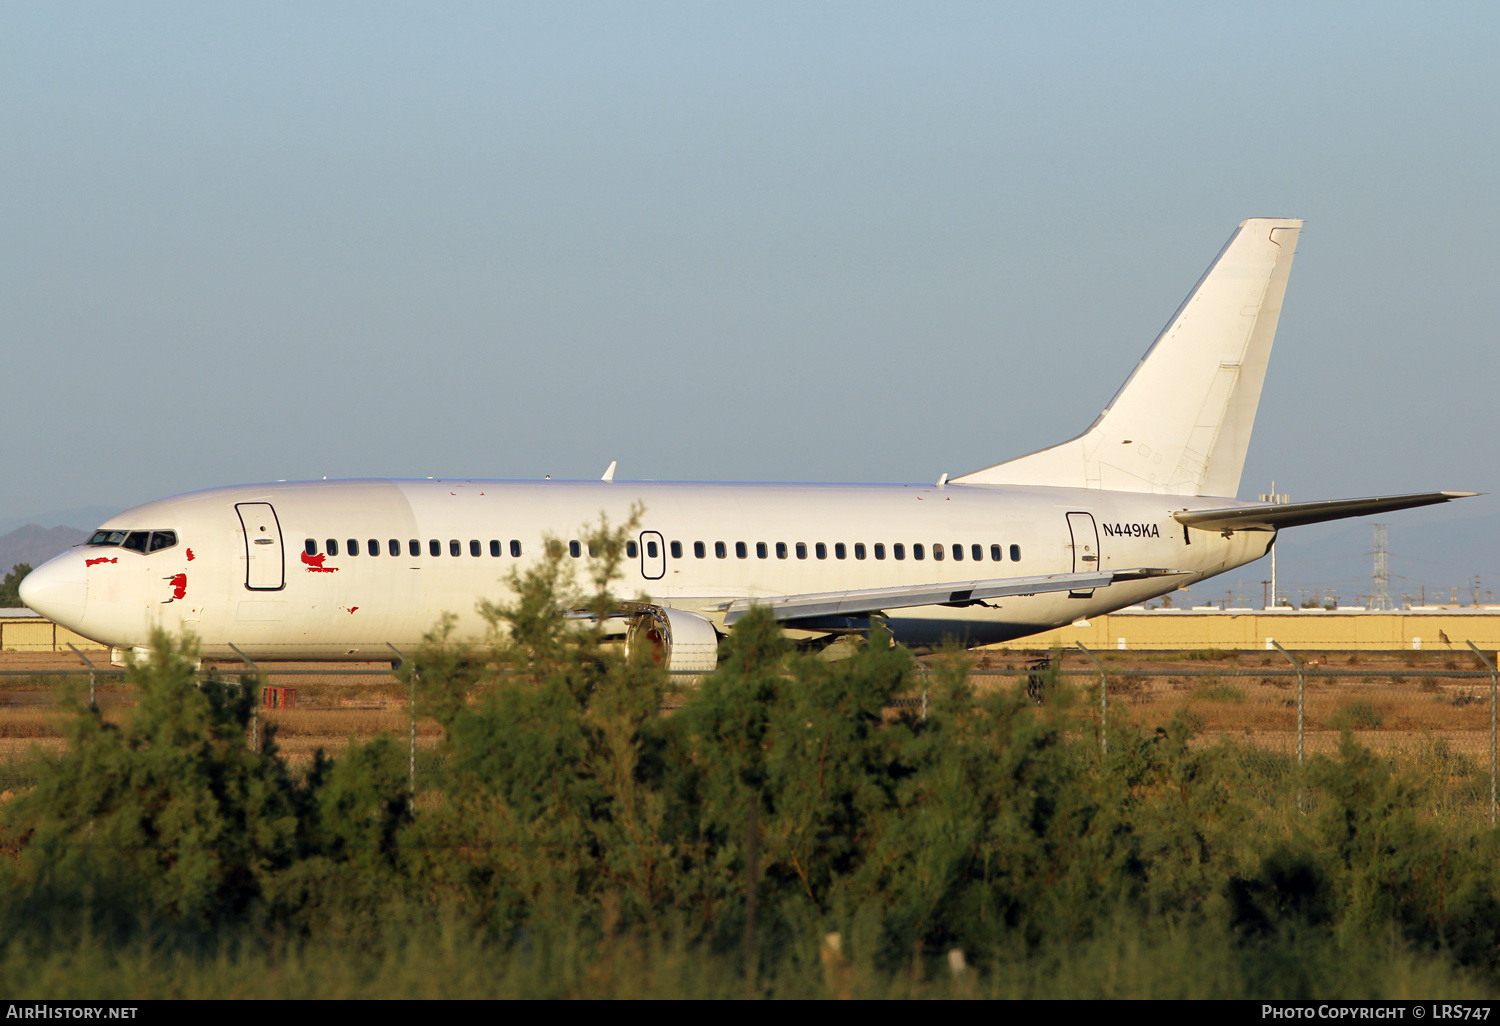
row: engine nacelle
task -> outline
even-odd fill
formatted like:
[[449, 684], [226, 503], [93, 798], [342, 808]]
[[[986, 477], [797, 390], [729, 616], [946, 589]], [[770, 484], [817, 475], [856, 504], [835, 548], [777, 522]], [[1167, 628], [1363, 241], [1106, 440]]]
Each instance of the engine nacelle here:
[[672, 672], [712, 672], [717, 666], [718, 634], [712, 622], [698, 614], [663, 606], [647, 605], [638, 608], [631, 619], [626, 635], [626, 652], [628, 657], [645, 650], [656, 664]]

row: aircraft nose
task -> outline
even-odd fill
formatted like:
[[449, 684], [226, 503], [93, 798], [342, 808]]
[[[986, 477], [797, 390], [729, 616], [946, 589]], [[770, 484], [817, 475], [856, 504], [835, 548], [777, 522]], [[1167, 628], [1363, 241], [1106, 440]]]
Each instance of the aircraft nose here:
[[25, 606], [59, 624], [70, 627], [81, 625], [86, 606], [87, 592], [86, 572], [82, 559], [72, 554], [66, 554], [44, 564], [27, 575], [22, 581], [19, 588], [20, 597]]

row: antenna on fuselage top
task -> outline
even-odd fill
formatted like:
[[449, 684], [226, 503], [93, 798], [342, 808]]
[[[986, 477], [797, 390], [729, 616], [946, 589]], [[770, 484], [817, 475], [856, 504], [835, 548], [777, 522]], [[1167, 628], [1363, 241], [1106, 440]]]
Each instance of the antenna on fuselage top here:
[[611, 461], [611, 462], [601, 478], [601, 481], [606, 482], [613, 482], [615, 470], [617, 465], [617, 461]]

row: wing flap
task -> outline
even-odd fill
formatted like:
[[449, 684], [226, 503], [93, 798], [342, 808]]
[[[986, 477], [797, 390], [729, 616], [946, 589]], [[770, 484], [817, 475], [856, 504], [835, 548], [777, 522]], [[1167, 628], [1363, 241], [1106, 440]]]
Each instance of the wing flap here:
[[1445, 491], [1377, 497], [1332, 500], [1277, 505], [1269, 504], [1206, 510], [1192, 510], [1175, 513], [1174, 519], [1191, 528], [1213, 531], [1248, 530], [1265, 530], [1304, 525], [1442, 503], [1479, 494], [1471, 492]]
[[778, 621], [821, 616], [864, 614], [888, 609], [935, 605], [964, 605], [989, 599], [1065, 591], [1081, 591], [1108, 586], [1116, 582], [1177, 575], [1186, 576], [1192, 572], [1157, 568], [1136, 568], [1110, 572], [1056, 574], [894, 587], [735, 600], [725, 605], [725, 626], [729, 627], [757, 606], [770, 608]]

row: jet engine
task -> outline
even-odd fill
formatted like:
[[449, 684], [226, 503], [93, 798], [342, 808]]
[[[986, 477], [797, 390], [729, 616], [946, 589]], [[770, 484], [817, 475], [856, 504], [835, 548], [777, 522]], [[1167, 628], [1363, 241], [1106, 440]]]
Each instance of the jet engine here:
[[656, 664], [672, 672], [694, 671], [711, 673], [717, 666], [718, 634], [711, 622], [700, 615], [669, 607], [642, 604], [633, 611], [626, 634], [626, 652], [628, 657], [644, 650]]

